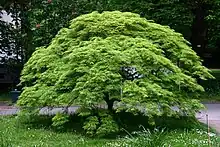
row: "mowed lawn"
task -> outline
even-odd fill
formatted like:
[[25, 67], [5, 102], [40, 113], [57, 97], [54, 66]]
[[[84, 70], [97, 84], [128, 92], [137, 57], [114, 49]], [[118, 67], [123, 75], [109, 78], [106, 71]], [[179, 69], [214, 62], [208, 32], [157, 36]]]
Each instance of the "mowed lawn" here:
[[0, 117], [0, 147], [16, 146], [16, 147], [20, 146], [21, 147], [51, 147], [76, 147], [103, 146], [109, 140], [99, 139], [91, 139], [83, 137], [80, 135], [75, 134], [77, 133], [61, 133], [55, 132], [51, 130], [45, 129], [35, 129], [22, 126], [20, 126], [17, 122], [15, 117]]
[[[196, 129], [186, 130], [186, 129], [167, 131], [153, 131], [153, 133], [149, 132], [142, 127], [141, 132], [128, 133], [126, 137], [122, 137], [120, 138], [117, 136], [113, 139], [88, 138], [76, 132], [71, 132], [73, 133], [67, 132], [59, 133], [47, 128], [44, 129], [43, 127], [39, 129], [34, 128], [30, 128], [19, 123], [18, 122], [15, 116], [7, 117], [0, 116], [0, 147], [61, 147], [117, 147], [115, 146], [122, 147], [168, 147], [209, 147], [208, 142], [208, 136], [204, 129]], [[220, 139], [214, 133], [210, 133], [210, 135], [212, 147], [220, 147]]]

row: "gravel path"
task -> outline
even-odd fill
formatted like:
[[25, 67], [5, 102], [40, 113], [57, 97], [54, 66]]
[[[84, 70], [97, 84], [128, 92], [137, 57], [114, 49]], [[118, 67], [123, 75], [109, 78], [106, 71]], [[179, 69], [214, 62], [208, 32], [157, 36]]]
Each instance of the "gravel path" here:
[[215, 128], [218, 133], [220, 133], [220, 104], [215, 104], [211, 103], [213, 104], [203, 104], [206, 106], [207, 110], [200, 111], [202, 112], [196, 115], [196, 116], [199, 121], [203, 123], [207, 124], [207, 115], [208, 117], [209, 125], [214, 128]]
[[[19, 109], [15, 107], [9, 106], [0, 106], [0, 115], [14, 115], [18, 113], [19, 111]], [[51, 109], [46, 107], [44, 109], [43, 107], [40, 111], [40, 114], [45, 115], [49, 115], [47, 114], [52, 115], [53, 115], [57, 113], [57, 112], [61, 112], [65, 110], [62, 108], [55, 108]], [[75, 107], [70, 107], [68, 108], [68, 112], [71, 114], [75, 112], [79, 107], [77, 106], [73, 106]]]

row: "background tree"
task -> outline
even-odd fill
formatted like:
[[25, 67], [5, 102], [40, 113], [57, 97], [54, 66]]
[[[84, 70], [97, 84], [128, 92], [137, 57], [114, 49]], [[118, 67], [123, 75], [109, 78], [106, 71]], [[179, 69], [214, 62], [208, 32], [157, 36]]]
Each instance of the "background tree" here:
[[[114, 118], [114, 114], [122, 111], [129, 112], [133, 114], [142, 114], [148, 116], [153, 123], [154, 117], [163, 115], [168, 116], [177, 116], [185, 113], [192, 116], [203, 106], [195, 99], [203, 89], [197, 82], [196, 78], [204, 79], [212, 77], [206, 68], [202, 66], [199, 58], [196, 54], [188, 45], [189, 43], [185, 40], [181, 34], [175, 32], [168, 27], [163, 26], [150, 22], [136, 14], [132, 13], [114, 12], [106, 12], [101, 14], [96, 12], [78, 17], [72, 20], [69, 28], [62, 28], [48, 47], [41, 47], [36, 50], [25, 66], [22, 73], [21, 82], [24, 88], [17, 105], [24, 106], [62, 106], [64, 105], [68, 107], [74, 103], [81, 105], [78, 114], [87, 117], [84, 127], [88, 134], [104, 134], [118, 131], [118, 126], [117, 122]], [[100, 110], [97, 105], [104, 102], [109, 109]], [[175, 105], [180, 109], [178, 113], [171, 108]], [[52, 120], [59, 120], [60, 114]], [[66, 120], [66, 116], [62, 119]]]
[[[107, 0], [76, 1], [70, 0], [66, 1], [56, 0], [47, 1], [35, 0], [35, 3], [32, 3], [32, 8], [29, 15], [30, 17], [30, 22], [32, 23], [32, 27], [34, 31], [34, 35], [35, 37], [34, 41], [35, 47], [43, 46], [44, 45], [48, 45], [50, 41], [56, 34], [59, 29], [63, 27], [68, 26], [68, 22], [73, 18], [78, 16], [82, 14], [86, 14], [95, 11], [101, 12], [106, 11], [112, 11], [117, 10], [125, 12], [132, 12], [140, 14], [142, 16], [161, 24], [168, 25], [177, 31], [183, 34], [188, 39], [190, 39], [191, 26], [193, 19], [192, 15], [184, 3], [182, 2], [177, 3], [177, 0], [155, 1], [150, 1], [152, 0], [147, 1], [141, 0], [142, 1], [136, 0], [138, 1], [130, 0], [127, 1], [123, 0], [111, 0], [105, 1]], [[37, 26], [38, 29], [36, 29], [36, 24]]]
[[213, 53], [212, 55], [214, 58], [214, 60], [209, 61], [213, 63], [214, 64], [210, 66], [210, 68], [214, 68], [218, 67], [218, 63], [220, 63], [219, 57], [220, 49], [220, 16], [220, 1], [215, 1], [212, 6], [212, 9], [209, 10], [209, 14], [206, 18], [207, 23], [208, 21], [207, 42], [208, 40], [207, 48], [206, 52], [211, 53], [209, 52]]
[[0, 30], [0, 42], [1, 64], [4, 64], [7, 69], [9, 74], [13, 77], [12, 78], [14, 84], [10, 86], [14, 86], [19, 83], [20, 73], [24, 63], [24, 56], [22, 44], [22, 36], [20, 24], [20, 16], [19, 18], [20, 7], [18, 3], [10, 1], [1, 1], [0, 9], [1, 13], [0, 16], [1, 18], [6, 15], [10, 16], [12, 19], [12, 21], [6, 21], [2, 19], [0, 21], [1, 21]]
[[52, 0], [12, 1], [14, 0], [8, 1], [3, 0], [0, 5], [4, 4], [4, 8], [11, 11], [13, 7], [11, 7], [13, 3], [17, 3], [16, 11], [19, 15], [21, 23], [22, 45], [22, 49], [24, 53], [24, 62], [27, 61], [36, 47], [44, 46], [48, 46], [52, 38], [57, 34], [58, 30], [69, 25], [70, 20], [82, 14], [86, 14], [95, 11], [101, 12], [106, 11], [112, 11], [117, 10], [137, 13], [150, 20], [153, 20], [157, 23], [170, 26], [171, 28], [184, 35], [187, 40], [191, 42], [193, 48], [203, 59], [204, 53], [218, 49], [218, 40], [219, 32], [214, 30], [218, 29], [219, 24], [218, 17], [219, 4], [218, 0], [195, 0], [191, 1], [167, 0], [147, 0], [149, 1], [141, 0], [85, 0], [81, 1], [69, 0], [61, 1], [63, 0]]

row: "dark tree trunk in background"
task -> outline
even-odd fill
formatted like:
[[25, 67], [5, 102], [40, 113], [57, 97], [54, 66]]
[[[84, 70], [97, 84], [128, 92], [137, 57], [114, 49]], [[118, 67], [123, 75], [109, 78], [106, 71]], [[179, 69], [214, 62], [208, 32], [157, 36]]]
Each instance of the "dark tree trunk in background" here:
[[194, 9], [193, 12], [195, 16], [194, 20], [193, 21], [192, 28], [192, 32], [191, 41], [193, 50], [196, 51], [199, 56], [203, 59], [203, 56], [206, 50], [207, 40], [207, 32], [208, 28], [207, 23], [205, 19], [205, 18], [207, 14], [207, 10], [208, 12], [206, 5], [202, 4], [201, 4], [197, 6], [198, 7]]
[[27, 62], [33, 52], [32, 39], [33, 39], [32, 34], [32, 32], [29, 21], [28, 16], [29, 5], [27, 1], [26, 3], [22, 3], [20, 4], [21, 6], [21, 31], [23, 35], [23, 39], [22, 37], [23, 43], [22, 42], [23, 46], [22, 49], [23, 53], [23, 63]]

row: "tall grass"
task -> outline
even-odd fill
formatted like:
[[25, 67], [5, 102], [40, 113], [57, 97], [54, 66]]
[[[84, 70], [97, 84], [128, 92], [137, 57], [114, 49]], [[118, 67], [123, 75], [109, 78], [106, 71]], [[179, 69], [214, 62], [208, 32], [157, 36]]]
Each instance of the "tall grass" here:
[[[169, 132], [162, 130], [158, 131], [160, 130], [155, 129], [154, 131], [146, 130], [144, 128], [144, 131], [136, 132], [130, 134], [123, 138], [118, 139], [117, 141], [111, 142], [106, 144], [105, 147], [211, 147], [209, 146], [216, 147], [220, 147], [220, 138], [219, 138], [213, 133], [207, 134], [205, 131], [199, 129], [195, 130], [187, 131], [188, 130], [182, 131], [174, 130]], [[211, 137], [211, 144], [208, 143], [208, 135]]]
[[8, 136], [3, 136], [3, 134], [0, 134], [0, 147], [12, 147], [12, 145], [10, 141], [11, 140], [6, 137]]

